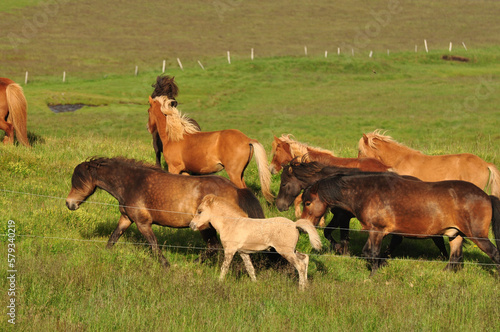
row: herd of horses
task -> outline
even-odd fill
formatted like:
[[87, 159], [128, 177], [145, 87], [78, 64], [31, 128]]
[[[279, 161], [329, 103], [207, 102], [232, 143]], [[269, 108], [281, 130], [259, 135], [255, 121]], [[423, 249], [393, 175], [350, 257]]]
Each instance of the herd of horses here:
[[[306, 286], [308, 256], [295, 250], [299, 235], [298, 228], [308, 232], [312, 247], [319, 251], [321, 245], [316, 228], [329, 210], [334, 215], [323, 232], [332, 249], [344, 253], [349, 253], [349, 222], [354, 217], [369, 234], [363, 251], [373, 275], [403, 238], [432, 238], [443, 256], [448, 256], [443, 236], [449, 237], [449, 262], [445, 269], [458, 270], [462, 264], [462, 244], [466, 237], [491, 258], [500, 274], [500, 173], [495, 166], [472, 154], [430, 156], [402, 145], [379, 130], [363, 135], [358, 143], [358, 158], [338, 158], [331, 151], [295, 141], [290, 134], [273, 138], [271, 164], [262, 144], [235, 129], [204, 132], [196, 121], [185, 116], [177, 108], [178, 88], [173, 77], [159, 75], [149, 98], [148, 129], [152, 136], [156, 159], [156, 166], [121, 157], [109, 158], [90, 158], [75, 167], [66, 204], [70, 210], [75, 210], [100, 187], [118, 200], [121, 217], [106, 246], [111, 247], [133, 222], [150, 244], [154, 253], [167, 269], [169, 264], [160, 249], [152, 229], [153, 224], [177, 228], [189, 227], [200, 232], [208, 247], [201, 258], [211, 255], [222, 245], [225, 255], [220, 278], [223, 279], [236, 252], [240, 254], [251, 278], [255, 281], [255, 272], [248, 253], [273, 248], [298, 270], [300, 289]], [[19, 86], [9, 79], [0, 79], [0, 128], [6, 132], [4, 143], [12, 144], [15, 131], [18, 142], [29, 146], [26, 131], [26, 101]], [[263, 197], [283, 212], [295, 203], [297, 222], [281, 217], [266, 219], [259, 201], [245, 183], [244, 172], [253, 156], [256, 160]], [[271, 175], [281, 171], [281, 182], [276, 200], [270, 190]], [[381, 252], [382, 239], [388, 235], [392, 236], [388, 250]], [[332, 235], [335, 228], [340, 228], [340, 243], [336, 242]], [[230, 179], [212, 174], [225, 169]], [[490, 226], [495, 237], [496, 247], [489, 239]], [[167, 170], [162, 169], [161, 154], [167, 164]]]

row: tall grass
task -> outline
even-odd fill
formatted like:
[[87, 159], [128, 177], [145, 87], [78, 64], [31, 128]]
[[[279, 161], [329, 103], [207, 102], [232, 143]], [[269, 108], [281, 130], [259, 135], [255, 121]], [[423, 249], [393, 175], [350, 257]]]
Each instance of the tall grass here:
[[[219, 284], [220, 261], [216, 260], [202, 265], [195, 261], [205, 246], [197, 232], [154, 227], [165, 256], [173, 265], [167, 273], [153, 257], [145, 240], [133, 224], [112, 250], [105, 250], [105, 243], [116, 225], [119, 215], [115, 199], [100, 190], [77, 211], [68, 211], [63, 202], [69, 191], [72, 168], [90, 156], [123, 156], [154, 162], [150, 133], [146, 130], [147, 102], [157, 71], [152, 69], [137, 76], [117, 75], [99, 79], [76, 78], [64, 84], [49, 75], [24, 87], [29, 103], [29, 129], [33, 147], [0, 146], [0, 197], [1, 233], [7, 233], [7, 220], [16, 221], [17, 287], [17, 323], [25, 330], [162, 330], [208, 331], [216, 329], [249, 331], [320, 330], [448, 330], [452, 329], [498, 330], [500, 290], [495, 270], [487, 256], [470, 243], [465, 245], [463, 270], [457, 273], [442, 272], [446, 263], [430, 240], [405, 240], [395, 253], [396, 258], [370, 279], [365, 261], [359, 258], [367, 234], [352, 231], [352, 256], [340, 257], [328, 251], [313, 252], [305, 236], [300, 238], [298, 250], [312, 254], [309, 271], [310, 286], [304, 294], [297, 291], [297, 275], [289, 266], [270, 263], [263, 254], [255, 258], [258, 282], [252, 284], [239, 260], [234, 261], [226, 281]], [[476, 61], [466, 64], [443, 62], [436, 52], [425, 56], [403, 53], [371, 59], [339, 57], [334, 59], [285, 57], [235, 61], [231, 66], [217, 59], [205, 72], [194, 66], [171, 71], [180, 87], [179, 108], [199, 122], [204, 130], [237, 128], [262, 142], [269, 152], [273, 134], [292, 133], [299, 141], [333, 150], [340, 156], [355, 157], [361, 133], [382, 128], [402, 143], [430, 154], [471, 152], [499, 165], [499, 95], [483, 88], [498, 89], [500, 68], [495, 50], [476, 50]], [[292, 211], [280, 213], [260, 196], [256, 164], [252, 162], [244, 175], [249, 185], [256, 192], [268, 217], [281, 215], [294, 219]], [[83, 108], [73, 113], [51, 113], [46, 104], [83, 103], [97, 106]], [[0, 289], [7, 290], [6, 268], [0, 270]], [[6, 306], [2, 306], [1, 326], [6, 327]], [[277, 192], [280, 178], [274, 175], [272, 189]], [[1, 250], [7, 255], [7, 238], [2, 237]], [[359, 223], [353, 221], [351, 227], [359, 230]], [[9, 300], [5, 290], [3, 303]]]

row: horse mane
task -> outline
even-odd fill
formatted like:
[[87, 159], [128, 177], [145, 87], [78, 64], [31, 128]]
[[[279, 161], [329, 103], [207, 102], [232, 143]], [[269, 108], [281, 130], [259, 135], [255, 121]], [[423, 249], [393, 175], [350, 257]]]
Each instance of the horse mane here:
[[285, 171], [292, 172], [298, 178], [303, 179], [310, 178], [314, 178], [318, 174], [321, 176], [332, 176], [341, 174], [342, 175], [363, 174], [363, 172], [357, 168], [350, 168], [333, 166], [329, 166], [316, 161], [310, 162], [305, 162], [302, 158], [302, 162], [298, 162], [296, 158], [291, 163], [284, 168], [284, 173]]
[[110, 158], [104, 157], [91, 157], [85, 161], [86, 166], [90, 168], [111, 167], [124, 166], [136, 170], [142, 170], [140, 171], [148, 170], [158, 172], [168, 173], [162, 169], [157, 167], [157, 166], [133, 159], [129, 159], [124, 157], [119, 156], [117, 157]]
[[382, 129], [378, 129], [370, 133], [364, 134], [367, 138], [364, 144], [360, 145], [360, 149], [365, 150], [366, 148], [365, 144], [370, 148], [374, 150], [378, 149], [377, 145], [381, 142], [390, 144], [400, 149], [407, 150], [414, 152], [420, 153], [420, 151], [415, 150], [408, 147], [394, 140], [391, 136], [385, 135], [386, 131], [380, 130]]
[[[292, 155], [293, 158], [298, 157], [300, 157], [306, 155], [310, 150], [321, 153], [327, 154], [333, 156], [334, 156], [333, 152], [330, 151], [322, 148], [310, 146], [304, 143], [299, 142], [291, 138], [294, 136], [291, 134], [286, 134], [288, 135], [283, 134], [280, 138], [280, 140], [286, 143], [290, 146], [290, 151]], [[304, 160], [307, 161], [311, 161], [308, 159]]]
[[192, 134], [200, 131], [198, 126], [192, 122], [192, 120], [185, 115], [180, 112], [177, 108], [171, 105], [172, 99], [169, 99], [168, 96], [159, 96], [154, 98], [155, 101], [158, 101], [161, 107], [161, 111], [166, 117], [166, 130], [169, 140], [174, 142], [182, 140], [185, 134]]
[[248, 218], [248, 214], [244, 211], [236, 204], [228, 200], [223, 197], [219, 197], [213, 194], [209, 194], [203, 198], [202, 202], [210, 206], [213, 211], [217, 211], [217, 215], [229, 217], [241, 217]]
[[167, 75], [161, 75], [157, 77], [156, 83], [151, 86], [155, 89], [151, 95], [151, 98], [155, 98], [159, 96], [167, 96], [173, 100], [177, 97], [179, 90], [174, 80], [175, 77], [171, 77]]

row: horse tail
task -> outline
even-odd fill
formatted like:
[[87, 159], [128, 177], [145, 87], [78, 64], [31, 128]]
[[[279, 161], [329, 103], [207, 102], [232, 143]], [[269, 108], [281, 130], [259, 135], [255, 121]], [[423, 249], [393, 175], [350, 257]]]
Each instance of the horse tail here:
[[299, 228], [308, 233], [310, 242], [314, 249], [318, 250], [319, 251], [322, 247], [322, 245], [321, 240], [317, 231], [313, 224], [312, 224], [306, 219], [299, 219], [299, 220], [295, 222], [297, 228]]
[[30, 146], [29, 141], [27, 135], [27, 129], [26, 125], [27, 121], [27, 102], [25, 96], [24, 96], [22, 87], [15, 83], [7, 85], [6, 92], [7, 102], [9, 110], [8, 121], [12, 122], [15, 132], [15, 134], [19, 142], [28, 147]]
[[488, 168], [490, 172], [490, 178], [487, 187], [490, 186], [491, 190], [491, 194], [495, 196], [500, 198], [500, 172], [494, 165], [490, 164]]
[[258, 169], [262, 192], [265, 198], [269, 202], [273, 202], [274, 198], [270, 190], [271, 179], [271, 175], [270, 171], [268, 167], [268, 162], [266, 152], [262, 144], [255, 140], [250, 140], [250, 144], [254, 149], [255, 157]]
[[255, 196], [250, 189], [246, 188], [238, 188], [237, 191], [237, 198], [239, 207], [251, 218], [257, 218], [261, 219], [265, 218], [264, 213], [259, 201]]
[[492, 225], [493, 235], [494, 235], [497, 248], [500, 250], [500, 200], [497, 196], [490, 195], [490, 197], [492, 205]]

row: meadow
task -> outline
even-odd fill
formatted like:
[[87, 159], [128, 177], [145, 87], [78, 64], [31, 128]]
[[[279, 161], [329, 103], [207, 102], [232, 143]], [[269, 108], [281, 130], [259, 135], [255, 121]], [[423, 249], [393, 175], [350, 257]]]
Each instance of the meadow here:
[[[23, 84], [24, 73], [31, 66], [36, 67], [27, 85], [22, 84], [29, 104], [28, 127], [32, 148], [0, 145], [0, 234], [8, 234], [8, 220], [15, 221], [16, 325], [24, 330], [86, 330], [231, 331], [367, 330], [500, 330], [500, 282], [491, 260], [470, 242], [464, 245], [464, 268], [456, 273], [442, 271], [446, 263], [430, 240], [404, 240], [387, 266], [370, 279], [365, 260], [359, 257], [367, 235], [359, 231], [359, 222], [351, 222], [351, 256], [339, 256], [327, 250], [327, 242], [321, 234], [325, 247], [321, 252], [312, 251], [306, 235], [301, 235], [298, 250], [310, 254], [309, 289], [298, 292], [298, 277], [290, 266], [269, 263], [265, 253], [254, 258], [258, 282], [252, 284], [238, 256], [223, 284], [218, 281], [221, 260], [200, 264], [195, 260], [206, 247], [198, 233], [188, 229], [153, 228], [171, 267], [166, 273], [133, 224], [111, 251], [105, 245], [119, 218], [116, 201], [104, 191], [97, 191], [78, 211], [70, 211], [64, 206], [74, 166], [92, 156], [122, 156], [155, 163], [151, 137], [146, 128], [148, 97], [160, 72], [162, 56], [136, 41], [137, 36], [118, 27], [101, 36], [89, 34], [86, 47], [72, 57], [73, 49], [63, 45], [41, 46], [51, 35], [83, 44], [76, 24], [61, 34], [72, 16], [67, 12], [30, 43], [20, 43], [18, 53], [2, 53], [1, 73]], [[308, 57], [302, 53], [308, 31], [332, 32], [315, 25], [308, 12], [320, 12], [321, 5], [305, 12], [306, 30], [293, 42], [293, 29], [276, 42], [274, 50], [249, 60], [245, 22], [228, 32], [225, 39], [238, 47], [229, 66], [225, 57], [225, 44], [215, 37], [236, 21], [241, 11], [259, 12], [249, 3], [231, 2], [221, 23], [215, 25], [212, 38], [216, 42], [199, 48], [186, 44], [188, 34], [200, 39], [201, 28], [181, 29], [183, 37], [174, 38], [167, 74], [175, 76], [179, 89], [179, 109], [198, 121], [204, 131], [235, 128], [262, 142], [269, 153], [273, 136], [291, 133], [297, 140], [336, 152], [339, 157], [356, 157], [357, 143], [363, 133], [382, 128], [399, 142], [428, 154], [473, 153], [500, 167], [500, 47], [494, 33], [499, 24], [492, 24], [492, 34], [473, 34], [477, 44], [465, 49], [456, 45], [452, 54], [470, 58], [467, 63], [442, 60], [449, 40], [443, 30], [427, 26], [425, 31], [405, 27], [420, 39], [434, 28], [442, 46], [419, 52], [401, 44], [407, 39], [395, 32], [380, 35], [380, 49], [370, 59], [367, 47], [354, 55], [323, 54], [326, 45], [310, 46]], [[7, 236], [1, 237], [0, 250], [5, 254], [0, 272], [1, 329], [8, 327]], [[247, 185], [256, 193], [268, 217], [284, 216], [294, 220], [292, 211], [280, 212], [262, 198], [254, 160], [246, 171]], [[107, 33], [124, 33], [130, 53], [95, 52], [109, 40]], [[0, 26], [24, 13], [31, 18], [36, 1], [20, 1], [1, 14]], [[403, 28], [404, 19], [435, 14], [446, 9], [438, 2], [431, 8], [402, 12], [393, 22]], [[71, 113], [53, 113], [46, 105], [79, 103], [90, 105]], [[69, 2], [76, 7], [64, 6], [60, 0], [59, 12], [88, 8], [88, 17], [94, 17], [93, 1]], [[497, 3], [486, 2], [474, 9], [486, 25]], [[204, 16], [187, 3], [178, 6], [193, 12], [192, 20], [203, 16], [208, 22], [221, 22], [218, 13]], [[371, 17], [368, 9], [352, 8], [368, 16], [352, 16], [351, 30]], [[125, 14], [127, 8], [145, 25], [144, 9], [124, 7], [110, 15]], [[61, 64], [69, 63], [73, 68], [64, 84], [61, 80]], [[264, 30], [267, 17], [255, 17], [257, 33]], [[450, 9], [450, 19], [467, 17], [456, 6]], [[175, 65], [175, 56], [186, 56], [184, 71]], [[349, 13], [348, 2], [340, 2], [337, 11]], [[11, 48], [10, 41], [0, 37], [0, 49]], [[273, 176], [272, 189], [277, 194], [280, 176]], [[258, 38], [263, 46], [271, 44], [271, 36]], [[141, 69], [136, 77], [132, 69], [141, 58]], [[376, 1], [373, 10], [382, 10], [386, 2]], [[194, 61], [202, 54], [205, 71]], [[385, 51], [388, 45], [399, 45], [388, 55]], [[414, 2], [400, 2], [407, 10]], [[340, 23], [331, 23], [340, 32]]]

